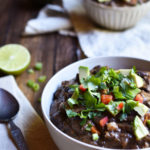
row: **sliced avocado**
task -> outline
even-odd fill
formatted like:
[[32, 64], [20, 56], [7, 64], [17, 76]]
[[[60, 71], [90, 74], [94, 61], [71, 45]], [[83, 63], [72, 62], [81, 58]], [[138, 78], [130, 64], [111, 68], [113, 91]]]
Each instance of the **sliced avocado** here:
[[145, 105], [141, 103], [138, 103], [138, 105], [134, 107], [134, 109], [137, 113], [138, 111], [138, 114], [142, 117], [148, 112], [149, 108]]
[[79, 96], [79, 89], [77, 88], [75, 88], [75, 90], [71, 98], [70, 97], [67, 101], [70, 107], [73, 108], [73, 105], [78, 104], [78, 101], [77, 100]]
[[137, 94], [141, 92], [141, 90], [139, 88], [131, 89], [132, 88], [128, 89], [125, 91], [126, 96], [124, 96], [128, 99], [134, 99]]
[[120, 69], [115, 71], [118, 73], [120, 73], [125, 76], [128, 76], [131, 70], [132, 69]]
[[[118, 110], [117, 107], [122, 101], [118, 101], [114, 102], [115, 101], [111, 102], [107, 105], [105, 106], [108, 111], [114, 116], [115, 116], [122, 110]], [[124, 102], [123, 101], [123, 103], [124, 103]]]
[[84, 78], [85, 80], [90, 74], [90, 72], [89, 68], [84, 66], [80, 66], [79, 69], [79, 78], [81, 84]]
[[149, 134], [149, 132], [147, 128], [146, 128], [141, 120], [137, 115], [134, 120], [133, 126], [134, 132], [135, 135], [137, 140], [140, 140]]
[[143, 87], [144, 83], [144, 81], [141, 77], [134, 73], [132, 73], [131, 76], [133, 77], [134, 81], [136, 84], [138, 88], [139, 88]]

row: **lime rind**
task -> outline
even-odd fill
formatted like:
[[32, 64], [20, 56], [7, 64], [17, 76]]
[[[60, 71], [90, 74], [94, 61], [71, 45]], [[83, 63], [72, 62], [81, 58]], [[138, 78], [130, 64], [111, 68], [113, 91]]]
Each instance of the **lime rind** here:
[[18, 75], [19, 74], [23, 72], [28, 66], [30, 64], [31, 58], [29, 51], [23, 46], [18, 44], [10, 44], [6, 45], [0, 48], [0, 70], [8, 74]]

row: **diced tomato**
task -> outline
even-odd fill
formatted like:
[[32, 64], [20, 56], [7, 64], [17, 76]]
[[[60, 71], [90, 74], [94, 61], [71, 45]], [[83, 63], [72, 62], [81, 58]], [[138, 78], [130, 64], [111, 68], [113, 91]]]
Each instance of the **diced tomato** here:
[[99, 123], [101, 127], [104, 127], [108, 121], [108, 117], [107, 116], [103, 118], [99, 121]]
[[139, 103], [143, 103], [144, 98], [140, 95], [142, 94], [137, 94], [134, 100], [137, 101], [139, 101]]
[[124, 105], [124, 103], [122, 101], [117, 107], [118, 111], [119, 110], [123, 109]]
[[87, 91], [86, 90], [86, 88], [84, 88], [84, 86], [81, 84], [79, 87], [79, 89], [83, 92]]
[[91, 128], [91, 132], [94, 133], [98, 133], [96, 134], [100, 135], [100, 132], [95, 128], [97, 127], [93, 126]]
[[112, 95], [108, 95], [102, 94], [101, 99], [102, 103], [107, 104], [112, 100], [113, 100], [113, 96]]

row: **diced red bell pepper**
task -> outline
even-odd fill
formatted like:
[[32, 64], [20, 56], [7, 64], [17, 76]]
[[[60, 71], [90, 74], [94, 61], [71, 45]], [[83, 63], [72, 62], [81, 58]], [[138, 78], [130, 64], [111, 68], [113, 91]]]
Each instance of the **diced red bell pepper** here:
[[84, 88], [84, 86], [81, 84], [79, 87], [79, 89], [83, 92], [87, 91], [86, 90], [86, 88]]
[[112, 100], [113, 100], [113, 96], [112, 95], [108, 95], [102, 94], [101, 99], [102, 103], [107, 104]]
[[140, 95], [142, 94], [137, 94], [134, 100], [137, 101], [139, 101], [139, 103], [143, 103], [144, 98]]
[[101, 127], [104, 127], [108, 121], [108, 117], [107, 116], [103, 118], [99, 121], [99, 123]]
[[119, 110], [123, 109], [124, 105], [124, 103], [122, 101], [117, 107], [118, 111]]

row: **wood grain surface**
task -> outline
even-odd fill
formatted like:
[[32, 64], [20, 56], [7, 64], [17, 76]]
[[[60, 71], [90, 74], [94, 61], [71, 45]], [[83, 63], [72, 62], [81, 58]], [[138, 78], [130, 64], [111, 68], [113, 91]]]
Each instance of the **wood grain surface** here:
[[[35, 18], [38, 12], [42, 6], [39, 6], [36, 2], [32, 2], [29, 0], [0, 0], [0, 46], [11, 43], [18, 43], [23, 45], [28, 48], [31, 54], [32, 59], [29, 68], [33, 67], [37, 61], [39, 61], [43, 63], [43, 69], [40, 71], [35, 72], [34, 74], [30, 75], [26, 72], [16, 77], [17, 82], [20, 88], [29, 100], [30, 101], [32, 105], [41, 117], [42, 117], [41, 109], [40, 106], [40, 102], [38, 102], [38, 100], [41, 96], [44, 87], [46, 83], [47, 82], [40, 84], [41, 89], [37, 92], [34, 92], [26, 86], [27, 81], [30, 79], [37, 80], [38, 76], [42, 75], [46, 75], [47, 77], [47, 81], [58, 71], [62, 68], [71, 63], [76, 61], [81, 58], [79, 57], [81, 56], [77, 55], [79, 47], [78, 48], [78, 43], [77, 38], [70, 37], [59, 35], [57, 32], [43, 35], [24, 37], [22, 35], [26, 23], [29, 19], [34, 18]], [[61, 2], [58, 0], [53, 0], [53, 3], [60, 4], [61, 6]], [[52, 143], [54, 148], [57, 149], [54, 143]]]

